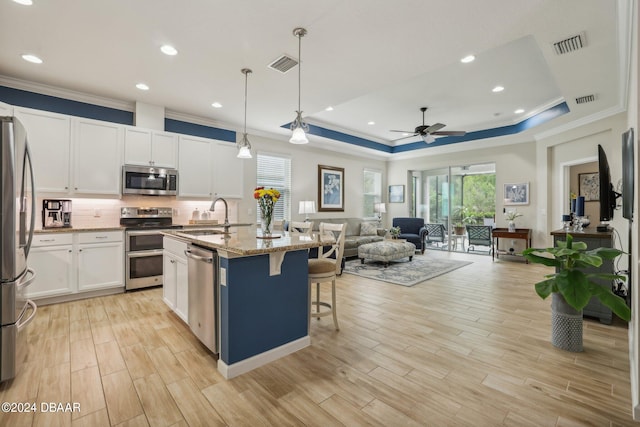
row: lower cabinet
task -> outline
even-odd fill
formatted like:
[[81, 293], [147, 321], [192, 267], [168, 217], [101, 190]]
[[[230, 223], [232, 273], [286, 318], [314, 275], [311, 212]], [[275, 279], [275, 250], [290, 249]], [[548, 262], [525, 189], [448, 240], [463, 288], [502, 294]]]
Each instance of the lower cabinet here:
[[163, 298], [165, 302], [183, 321], [188, 322], [188, 264], [184, 252], [187, 248], [187, 243], [166, 237], [165, 236], [163, 244]]
[[66, 233], [35, 234], [28, 260], [29, 266], [35, 270], [37, 276], [33, 283], [27, 288], [27, 298], [38, 299], [75, 294], [92, 291], [124, 287], [124, 275], [123, 271], [124, 261], [123, 231], [110, 231], [106, 232]]

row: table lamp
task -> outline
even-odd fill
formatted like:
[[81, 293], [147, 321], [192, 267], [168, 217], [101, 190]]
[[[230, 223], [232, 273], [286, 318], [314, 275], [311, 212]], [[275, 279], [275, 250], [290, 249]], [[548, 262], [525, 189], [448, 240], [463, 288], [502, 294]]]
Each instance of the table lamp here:
[[381, 222], [383, 212], [384, 213], [386, 213], [386, 207], [385, 203], [375, 203], [374, 206], [374, 212], [377, 213], [378, 221]]
[[309, 217], [308, 214], [311, 214], [316, 213], [315, 201], [300, 201], [299, 204], [299, 214], [305, 214], [305, 221], [309, 221]]

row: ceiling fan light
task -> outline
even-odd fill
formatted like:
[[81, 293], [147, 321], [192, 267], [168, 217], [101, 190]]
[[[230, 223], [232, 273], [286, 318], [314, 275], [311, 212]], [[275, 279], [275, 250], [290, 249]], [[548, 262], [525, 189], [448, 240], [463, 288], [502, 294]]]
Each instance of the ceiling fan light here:
[[436, 141], [435, 137], [428, 133], [424, 134], [422, 136], [423, 141], [428, 144], [432, 143]]

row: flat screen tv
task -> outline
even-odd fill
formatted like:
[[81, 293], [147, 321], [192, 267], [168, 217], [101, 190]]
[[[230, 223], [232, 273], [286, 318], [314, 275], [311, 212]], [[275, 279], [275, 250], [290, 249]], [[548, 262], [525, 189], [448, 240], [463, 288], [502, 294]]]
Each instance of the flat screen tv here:
[[599, 182], [600, 215], [600, 222], [606, 222], [611, 221], [613, 218], [616, 205], [616, 199], [621, 195], [615, 191], [612, 182], [611, 184], [610, 170], [606, 155], [601, 145], [598, 145], [598, 160]]
[[634, 188], [634, 132], [633, 128], [631, 128], [622, 134], [622, 216], [629, 220], [633, 220]]

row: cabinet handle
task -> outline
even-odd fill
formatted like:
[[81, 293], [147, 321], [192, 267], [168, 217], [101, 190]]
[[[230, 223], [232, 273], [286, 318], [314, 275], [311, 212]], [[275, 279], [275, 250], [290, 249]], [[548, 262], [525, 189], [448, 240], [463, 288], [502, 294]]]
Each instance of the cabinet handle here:
[[171, 259], [170, 261], [172, 264], [176, 262], [175, 260]]
[[66, 189], [64, 190], [68, 190], [68, 186], [63, 187]]
[[54, 239], [39, 239], [40, 242], [53, 242], [56, 240]]
[[82, 252], [82, 249], [79, 249], [79, 252]]
[[78, 188], [76, 187], [73, 189], [78, 190]]
[[107, 236], [95, 236], [96, 239], [106, 239], [109, 237]]
[[69, 253], [72, 253], [72, 250], [68, 250]]

